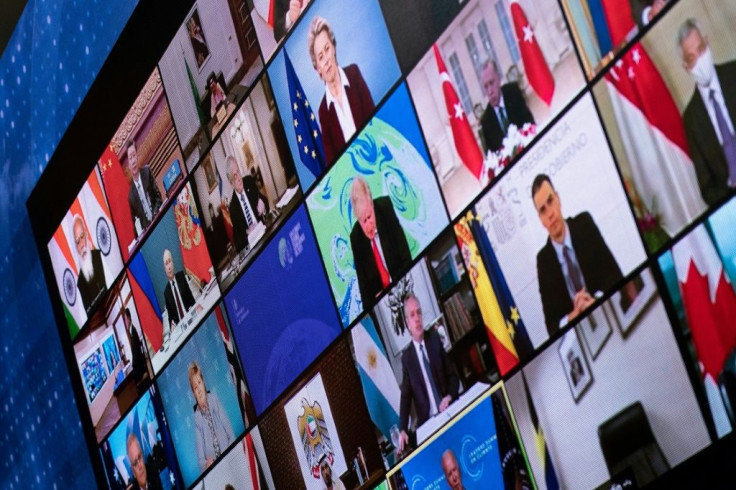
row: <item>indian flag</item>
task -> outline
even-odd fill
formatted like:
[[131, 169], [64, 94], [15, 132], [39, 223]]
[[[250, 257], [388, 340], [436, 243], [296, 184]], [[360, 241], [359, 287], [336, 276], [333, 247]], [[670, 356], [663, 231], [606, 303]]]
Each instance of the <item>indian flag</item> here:
[[115, 230], [113, 225], [109, 208], [103, 192], [99, 170], [95, 169], [84, 185], [78, 196], [79, 207], [87, 225], [89, 237], [94, 248], [101, 251], [103, 259], [103, 267], [105, 271], [105, 280], [107, 287], [111, 286], [113, 282], [123, 267], [123, 260], [121, 255]]
[[48, 244], [48, 248], [56, 281], [60, 294], [71, 338], [74, 339], [86, 321], [87, 317], [77, 285], [78, 269], [73, 251], [74, 241], [72, 234], [72, 214], [68, 211], [61, 224], [54, 233], [53, 237]]

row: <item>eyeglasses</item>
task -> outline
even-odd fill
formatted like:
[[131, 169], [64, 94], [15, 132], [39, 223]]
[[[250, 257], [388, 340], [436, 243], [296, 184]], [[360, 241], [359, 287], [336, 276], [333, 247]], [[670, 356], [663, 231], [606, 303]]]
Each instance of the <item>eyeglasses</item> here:
[[77, 246], [81, 245], [84, 241], [86, 237], [86, 233], [87, 232], [83, 231], [76, 237], [75, 238], [75, 242]]
[[131, 466], [135, 467], [143, 463], [143, 454], [141, 453], [139, 453], [138, 457], [132, 460], [131, 462]]

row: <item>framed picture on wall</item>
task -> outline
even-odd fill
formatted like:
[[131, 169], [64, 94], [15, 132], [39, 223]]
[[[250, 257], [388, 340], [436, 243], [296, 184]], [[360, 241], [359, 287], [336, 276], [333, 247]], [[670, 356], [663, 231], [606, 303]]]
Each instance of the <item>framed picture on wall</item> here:
[[206, 40], [200, 19], [199, 14], [197, 9], [194, 10], [186, 23], [187, 27], [187, 31], [193, 51], [197, 66], [200, 70], [210, 55], [210, 51]]
[[612, 328], [603, 310], [605, 305], [600, 306], [602, 307], [597, 308], [581, 321], [577, 327], [579, 333], [583, 338], [591, 355], [592, 360], [595, 360], [603, 346], [610, 336], [612, 332]]
[[218, 181], [215, 168], [213, 164], [211, 154], [208, 153], [205, 157], [202, 162], [202, 167], [204, 171], [207, 182], [209, 192], [212, 193], [218, 185]]
[[576, 404], [584, 393], [593, 382], [593, 377], [586, 359], [575, 329], [570, 329], [563, 337], [558, 347], [558, 351], [562, 363], [562, 367], [574, 400]]
[[610, 301], [611, 309], [620, 329], [622, 336], [625, 338], [640, 315], [651, 301], [656, 293], [656, 285], [650, 270], [646, 269], [632, 279], [622, 287], [622, 289], [612, 296]]

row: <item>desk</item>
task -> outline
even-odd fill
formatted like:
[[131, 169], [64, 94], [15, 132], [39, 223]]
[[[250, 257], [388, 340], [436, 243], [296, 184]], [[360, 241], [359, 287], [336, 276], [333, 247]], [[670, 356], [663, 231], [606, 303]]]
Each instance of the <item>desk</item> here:
[[459, 396], [457, 400], [450, 404], [446, 410], [432, 417], [419, 427], [416, 432], [417, 438], [417, 446], [419, 446], [441, 427], [443, 426], [470, 404], [473, 401], [490, 388], [489, 384], [477, 382]]
[[151, 357], [151, 361], [154, 373], [158, 373], [178, 348], [191, 334], [196, 328], [197, 324], [201, 322], [203, 314], [207, 312], [216, 302], [220, 296], [220, 291], [214, 276], [213, 275], [210, 281], [204, 288], [192, 307], [172, 330], [167, 333], [167, 328], [162, 325], [164, 332], [164, 340], [161, 349]]

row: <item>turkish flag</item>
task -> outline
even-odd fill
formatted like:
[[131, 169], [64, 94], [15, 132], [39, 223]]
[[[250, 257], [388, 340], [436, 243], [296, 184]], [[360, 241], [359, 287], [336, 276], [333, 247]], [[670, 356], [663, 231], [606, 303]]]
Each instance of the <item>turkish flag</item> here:
[[480, 179], [483, 162], [482, 153], [460, 102], [458, 96], [436, 43], [433, 48], [446, 105], [447, 115], [451, 127], [457, 153], [463, 163], [476, 178]]
[[128, 202], [128, 197], [130, 185], [125, 175], [120, 162], [114, 150], [108, 145], [98, 162], [110, 208], [111, 216], [123, 256], [124, 261], [128, 261], [129, 255], [128, 245], [135, 239], [132, 216]]
[[528, 21], [526, 14], [517, 0], [512, 0], [511, 5], [511, 13], [514, 25], [514, 30], [519, 47], [527, 78], [530, 84], [539, 97], [549, 106], [554, 93], [555, 83], [549, 68], [538, 44], [532, 28]]
[[736, 295], [723, 267], [723, 264], [705, 227], [701, 224], [673, 247], [672, 252], [687, 320], [692, 335], [696, 353], [704, 368], [704, 374], [717, 379], [730, 352], [736, 345]]

